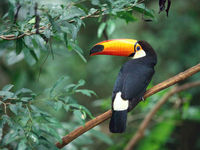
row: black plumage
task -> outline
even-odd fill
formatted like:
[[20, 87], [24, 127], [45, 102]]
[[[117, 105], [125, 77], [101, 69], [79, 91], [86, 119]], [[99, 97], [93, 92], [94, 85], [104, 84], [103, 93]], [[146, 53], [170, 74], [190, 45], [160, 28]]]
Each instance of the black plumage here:
[[[110, 122], [110, 131], [116, 133], [121, 133], [125, 131], [126, 125], [127, 111], [129, 111], [133, 109], [142, 99], [147, 87], [151, 80], [154, 73], [154, 67], [157, 63], [157, 59], [156, 54], [153, 49], [147, 42], [143, 41], [139, 41], [138, 43], [139, 43], [146, 54], [146, 56], [140, 58], [134, 59], [132, 59], [125, 63], [121, 68], [114, 86], [112, 97], [112, 109], [113, 113]], [[121, 97], [125, 100], [129, 100], [129, 103], [128, 110], [118, 111], [113, 110], [113, 103], [115, 99], [115, 97], [118, 92], [121, 92]]]

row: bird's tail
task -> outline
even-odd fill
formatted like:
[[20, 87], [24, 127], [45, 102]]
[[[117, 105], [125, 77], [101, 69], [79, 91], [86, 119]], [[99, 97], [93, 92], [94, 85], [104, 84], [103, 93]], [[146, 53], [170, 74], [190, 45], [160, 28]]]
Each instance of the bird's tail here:
[[117, 111], [113, 110], [112, 113], [112, 115], [109, 126], [110, 132], [115, 133], [121, 133], [125, 131], [126, 127], [127, 114], [127, 110]]

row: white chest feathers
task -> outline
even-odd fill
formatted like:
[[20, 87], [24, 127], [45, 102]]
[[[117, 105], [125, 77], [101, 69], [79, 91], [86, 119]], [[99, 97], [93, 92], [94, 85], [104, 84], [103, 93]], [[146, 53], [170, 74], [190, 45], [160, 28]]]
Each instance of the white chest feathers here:
[[115, 111], [119, 111], [126, 110], [128, 109], [129, 101], [127, 100], [122, 99], [121, 94], [121, 92], [118, 92], [115, 97], [113, 104], [113, 108]]

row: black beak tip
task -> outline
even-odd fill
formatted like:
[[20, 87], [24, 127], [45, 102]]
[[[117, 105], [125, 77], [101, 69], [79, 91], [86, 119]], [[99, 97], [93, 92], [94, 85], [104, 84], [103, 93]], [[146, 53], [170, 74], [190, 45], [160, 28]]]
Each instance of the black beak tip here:
[[90, 51], [90, 56], [95, 53], [103, 51], [104, 47], [103, 45], [95, 45]]

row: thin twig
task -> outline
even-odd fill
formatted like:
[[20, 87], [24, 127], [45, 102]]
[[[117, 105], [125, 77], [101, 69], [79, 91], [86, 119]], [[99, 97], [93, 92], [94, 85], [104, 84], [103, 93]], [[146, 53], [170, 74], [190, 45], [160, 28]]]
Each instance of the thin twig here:
[[2, 101], [0, 101], [4, 106], [4, 111], [6, 115], [7, 113], [7, 105], [6, 107], [7, 104]]
[[[7, 105], [12, 104], [8, 102], [6, 102], [6, 103], [0, 100], [0, 101], [4, 106], [4, 111], [6, 115], [7, 113]], [[1, 98], [1, 97], [0, 96], [0, 98]]]
[[35, 5], [35, 9], [34, 7], [35, 11], [35, 22], [36, 34], [37, 34], [41, 33], [39, 32], [39, 28], [40, 18], [37, 12], [38, 10], [38, 5], [36, 1]]
[[[113, 111], [109, 110], [108, 111], [98, 116], [94, 119], [89, 121], [84, 125], [86, 126], [82, 126], [76, 129], [67, 135], [62, 138], [62, 143], [57, 142], [56, 145], [59, 148], [61, 148], [68, 144], [75, 139], [84, 133], [96, 126], [100, 124], [111, 117]], [[175, 76], [158, 84], [150, 89], [145, 93], [144, 98], [145, 99], [150, 96], [162, 90], [179, 82], [195, 74], [200, 71], [200, 64], [198, 64], [194, 66], [183, 72], [182, 72]]]
[[14, 22], [13, 23], [15, 24], [17, 20], [19, 11], [21, 7], [20, 3], [18, 1], [16, 5], [17, 7], [17, 8], [16, 12], [14, 16]]
[[179, 86], [177, 86], [173, 88], [161, 98], [161, 101], [160, 99], [146, 116], [140, 125], [137, 131], [128, 143], [125, 149], [126, 150], [132, 150], [134, 147], [138, 142], [144, 135], [145, 130], [153, 117], [156, 113], [161, 107], [162, 105], [166, 103], [169, 98], [175, 94], [188, 89], [195, 87], [200, 86], [200, 81], [196, 81], [196, 82], [187, 83], [183, 85]]

